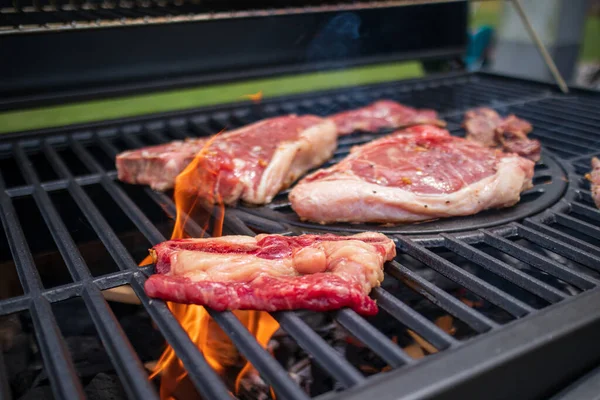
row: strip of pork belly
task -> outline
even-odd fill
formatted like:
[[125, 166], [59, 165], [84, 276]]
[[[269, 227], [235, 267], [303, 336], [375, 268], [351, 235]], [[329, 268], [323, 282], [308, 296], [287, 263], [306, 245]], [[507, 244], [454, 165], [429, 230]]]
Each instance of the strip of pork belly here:
[[600, 208], [600, 159], [593, 157], [591, 163], [592, 167], [592, 171], [586, 176], [591, 183], [591, 189], [592, 197], [597, 207]]
[[339, 135], [346, 135], [356, 131], [363, 131], [374, 132], [386, 128], [399, 128], [413, 125], [426, 124], [445, 126], [445, 122], [439, 120], [436, 111], [427, 109], [417, 109], [389, 100], [382, 100], [373, 103], [365, 107], [353, 110], [342, 112], [329, 117], [336, 124]]
[[286, 188], [307, 171], [322, 164], [332, 156], [337, 144], [337, 129], [331, 121], [310, 115], [299, 116], [289, 115], [264, 120], [218, 136], [212, 141], [199, 160], [198, 167], [201, 177], [195, 188], [189, 188], [208, 201], [220, 201], [230, 205], [240, 200], [254, 204], [264, 204], [270, 202], [279, 191]]
[[121, 153], [116, 158], [116, 164], [118, 175], [118, 179], [127, 183], [148, 185], [157, 190], [166, 190], [172, 188], [176, 178], [194, 158], [196, 154], [202, 150], [209, 138], [195, 138], [182, 141], [176, 141], [165, 144], [147, 147], [140, 149], [132, 150]]
[[415, 126], [360, 146], [354, 147], [345, 159], [330, 168], [318, 170], [300, 181], [289, 194], [292, 207], [301, 219], [322, 223], [343, 222], [373, 222], [392, 223], [421, 221], [446, 217], [472, 215], [486, 209], [512, 206], [520, 200], [520, 193], [532, 186], [534, 163], [528, 159], [485, 147], [473, 142], [450, 135], [448, 131], [432, 126]]
[[155, 246], [151, 251], [156, 267], [156, 273], [146, 281], [145, 289], [148, 296], [175, 302], [203, 305], [219, 311], [242, 309], [273, 311], [300, 309], [325, 311], [348, 307], [364, 315], [377, 314], [377, 305], [368, 295], [372, 288], [379, 286], [384, 277], [383, 264], [395, 257], [395, 246], [392, 240], [379, 233], [363, 233], [351, 236], [319, 235], [307, 235], [288, 237], [279, 235], [237, 236], [225, 236], [220, 238], [171, 240]]
[[526, 136], [534, 129], [528, 121], [519, 118], [512, 114], [504, 118], [499, 115], [495, 110], [485, 107], [470, 110], [465, 113], [465, 117], [463, 125], [467, 133], [466, 138], [479, 143], [487, 147], [496, 147], [501, 148], [506, 152], [514, 153], [532, 160], [536, 162], [540, 159], [541, 145], [539, 141], [534, 139], [530, 139]]

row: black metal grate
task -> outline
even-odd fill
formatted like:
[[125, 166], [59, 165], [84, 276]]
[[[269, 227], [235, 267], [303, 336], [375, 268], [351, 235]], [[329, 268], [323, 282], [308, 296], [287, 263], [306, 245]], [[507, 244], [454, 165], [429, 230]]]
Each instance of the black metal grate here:
[[[174, 204], [168, 195], [118, 183], [114, 169], [114, 156], [126, 149], [229, 129], [266, 117], [292, 112], [324, 115], [364, 105], [379, 98], [390, 98], [413, 106], [437, 108], [457, 133], [464, 108], [489, 104], [502, 113], [513, 112], [531, 121], [535, 127], [533, 135], [543, 142], [546, 152], [536, 175], [541, 179], [525, 204], [543, 206], [484, 227], [473, 223], [467, 232], [426, 233], [417, 230], [391, 234], [397, 244], [399, 257], [386, 266], [386, 281], [406, 286], [467, 326], [473, 332], [467, 339], [453, 337], [384, 287], [373, 290], [373, 296], [385, 313], [424, 338], [440, 352], [424, 362], [414, 360], [372, 324], [349, 309], [333, 313], [336, 321], [395, 370], [369, 379], [330, 346], [293, 311], [274, 314], [281, 326], [346, 392], [327, 394], [327, 398], [361, 398], [368, 391], [383, 398], [418, 397], [460, 389], [491, 371], [531, 354], [527, 366], [555, 379], [534, 379], [520, 394], [542, 394], [550, 381], [557, 383], [600, 357], [600, 344], [588, 329], [600, 327], [600, 227], [600, 212], [593, 207], [588, 184], [583, 177], [593, 153], [600, 153], [599, 121], [600, 96], [584, 93], [567, 96], [556, 94], [545, 85], [479, 74], [474, 74], [347, 89], [181, 113], [21, 135], [6, 135], [0, 146], [0, 215], [7, 243], [25, 294], [0, 301], [0, 315], [29, 310], [55, 397], [69, 399], [83, 398], [83, 392], [50, 304], [73, 297], [82, 297], [130, 398], [158, 398], [138, 357], [100, 291], [129, 283], [163, 335], [181, 359], [195, 387], [207, 399], [231, 398], [230, 393], [162, 301], [150, 300], [144, 295], [143, 284], [152, 267], [138, 268], [139, 246], [130, 247], [122, 232], [132, 229], [146, 238], [141, 248], [163, 241], [170, 230], [168, 215], [174, 215]], [[260, 346], [232, 313], [209, 313], [282, 399], [308, 398], [273, 357]], [[18, 201], [31, 200], [47, 226], [69, 272], [71, 282], [52, 287], [43, 284], [34, 257], [35, 240], [24, 233], [23, 214], [16, 211]], [[272, 217], [263, 211], [238, 208], [226, 212], [226, 231], [252, 235], [254, 230], [295, 235], [308, 228], [290, 221], [287, 215]], [[74, 203], [87, 227], [100, 240], [116, 266], [116, 271], [95, 273], [80, 244], [80, 233], [68, 228], [66, 214], [74, 211], [68, 205]], [[425, 278], [421, 271], [428, 271], [454, 283], [504, 314], [500, 321], [466, 305], [436, 282]], [[498, 395], [512, 393], [501, 377], [512, 379], [523, 367], [497, 373], [496, 380], [473, 390], [497, 390]], [[558, 341], [567, 350], [572, 343], [587, 344], [585, 353], [564, 360], [564, 352], [550, 352]], [[103, 197], [113, 201], [125, 218], [113, 218]], [[565, 361], [551, 373], [541, 368], [552, 359]], [[342, 146], [367, 140], [372, 136], [358, 135], [343, 140]], [[122, 222], [134, 228], [120, 228]]]

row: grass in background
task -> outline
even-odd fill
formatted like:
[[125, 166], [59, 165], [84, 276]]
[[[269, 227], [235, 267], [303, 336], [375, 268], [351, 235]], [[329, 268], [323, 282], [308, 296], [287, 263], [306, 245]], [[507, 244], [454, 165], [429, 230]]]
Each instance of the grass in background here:
[[470, 5], [470, 28], [473, 29], [477, 28], [483, 25], [487, 25], [493, 28], [497, 28], [499, 25], [502, 11], [505, 1], [501, 0], [499, 1], [471, 2]]
[[584, 40], [580, 56], [581, 61], [589, 62], [593, 61], [600, 62], [600, 15], [592, 15], [587, 18], [584, 30]]
[[424, 75], [419, 62], [409, 62], [354, 68], [342, 71], [319, 72], [294, 76], [255, 80], [238, 83], [232, 83], [120, 98], [115, 100], [101, 100], [36, 109], [0, 113], [0, 133], [20, 131], [134, 116], [149, 113], [188, 109], [198, 107], [244, 100], [244, 96], [262, 91], [264, 98], [282, 95], [366, 84], [418, 77]]

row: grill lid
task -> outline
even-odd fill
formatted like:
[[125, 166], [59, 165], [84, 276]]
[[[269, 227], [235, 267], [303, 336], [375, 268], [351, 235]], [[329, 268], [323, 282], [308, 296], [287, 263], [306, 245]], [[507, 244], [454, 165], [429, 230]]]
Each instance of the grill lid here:
[[44, 5], [37, 1], [32, 3], [3, 0], [6, 4], [0, 11], [0, 53], [12, 62], [0, 64], [0, 75], [11, 79], [0, 79], [0, 110], [37, 106], [44, 104], [69, 102], [106, 96], [122, 95], [220, 82], [301, 72], [315, 71], [402, 60], [457, 59], [464, 53], [467, 41], [467, 2], [393, 7], [406, 1], [295, 1], [290, 9], [268, 8], [279, 2], [216, 1], [133, 4], [126, 2], [97, 4], [92, 2]]

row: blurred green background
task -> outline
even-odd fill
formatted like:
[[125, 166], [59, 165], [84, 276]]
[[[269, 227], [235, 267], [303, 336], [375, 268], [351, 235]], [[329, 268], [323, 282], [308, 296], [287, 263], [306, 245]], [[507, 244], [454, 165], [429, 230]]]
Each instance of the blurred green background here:
[[[341, 71], [313, 73], [289, 77], [283, 77], [201, 87], [153, 94], [125, 97], [114, 100], [102, 100], [44, 108], [0, 113], [0, 133], [19, 131], [132, 116], [154, 112], [169, 111], [243, 100], [245, 95], [262, 92], [264, 98], [295, 93], [395, 80], [422, 76], [424, 72], [419, 62], [408, 62], [362, 67]], [[586, 21], [583, 47], [580, 54], [580, 62], [600, 62], [600, 15], [591, 12]], [[501, 17], [502, 7], [511, 6], [502, 1], [471, 2], [471, 29], [486, 25], [497, 28]]]

